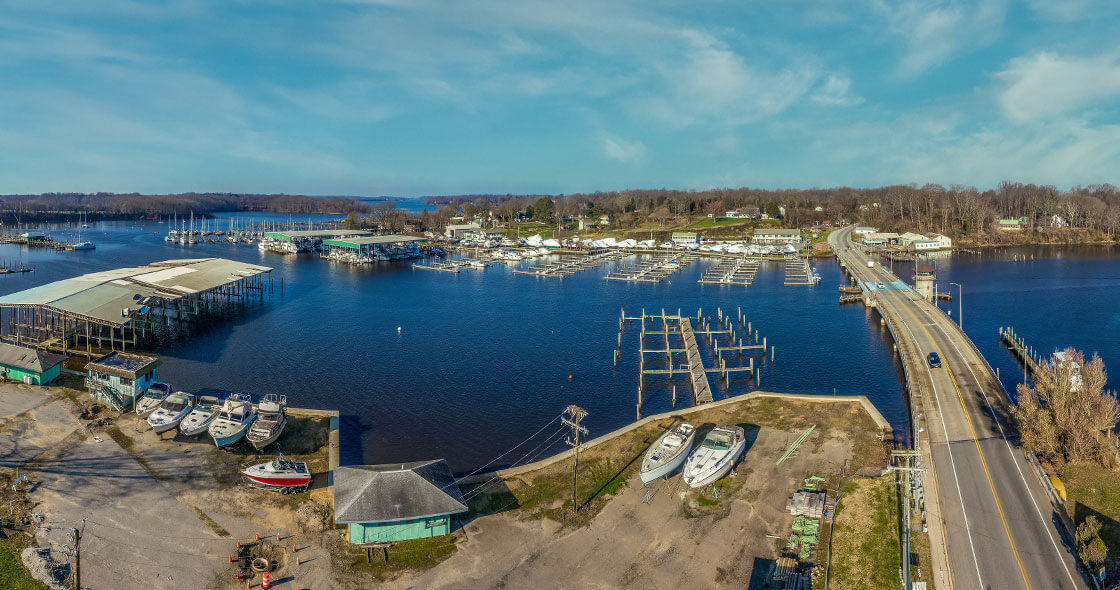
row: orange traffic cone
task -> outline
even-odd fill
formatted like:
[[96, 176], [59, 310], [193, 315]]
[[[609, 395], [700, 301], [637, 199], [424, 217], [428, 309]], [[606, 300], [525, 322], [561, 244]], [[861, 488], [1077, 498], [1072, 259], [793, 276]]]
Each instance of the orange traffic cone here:
[[268, 590], [271, 586], [269, 577], [269, 573], [267, 571], [262, 573], [262, 579], [261, 588]]
[[232, 554], [229, 554], [228, 559], [228, 564], [232, 564]]
[[259, 533], [256, 533], [256, 540], [258, 541], [260, 540], [260, 536]]
[[280, 533], [277, 533], [276, 536], [276, 541], [279, 542], [280, 540]]
[[296, 546], [294, 543], [292, 546], [292, 553], [296, 553], [297, 551]]

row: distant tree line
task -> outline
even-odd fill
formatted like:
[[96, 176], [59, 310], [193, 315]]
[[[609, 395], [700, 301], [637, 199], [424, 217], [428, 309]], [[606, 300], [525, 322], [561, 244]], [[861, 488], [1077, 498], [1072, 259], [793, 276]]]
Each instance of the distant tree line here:
[[46, 193], [35, 195], [0, 195], [0, 218], [8, 222], [72, 219], [78, 213], [88, 214], [91, 219], [153, 219], [177, 214], [202, 216], [221, 211], [252, 211], [299, 214], [326, 213], [369, 212], [371, 207], [352, 198], [340, 197], [314, 197], [301, 195], [224, 193], [189, 193], [150, 195], [137, 194], [101, 193]]
[[437, 223], [461, 212], [468, 217], [482, 211], [504, 222], [520, 217], [540, 218], [543, 199], [553, 202], [551, 217], [569, 218], [579, 215], [592, 216], [609, 215], [611, 228], [625, 229], [655, 225], [662, 227], [678, 221], [691, 222], [709, 215], [720, 218], [727, 211], [756, 207], [776, 218], [782, 209], [785, 225], [792, 227], [808, 226], [828, 220], [874, 225], [884, 231], [934, 231], [955, 237], [994, 236], [1000, 219], [1022, 219], [1024, 230], [1079, 230], [1090, 236], [1114, 239], [1120, 235], [1120, 190], [1110, 184], [1079, 186], [1064, 192], [1052, 186], [1004, 182], [994, 189], [983, 191], [964, 185], [897, 185], [873, 188], [778, 189], [726, 188], [698, 191], [649, 189], [557, 195], [466, 195], [458, 197], [430, 197], [427, 203], [441, 205], [437, 210]]

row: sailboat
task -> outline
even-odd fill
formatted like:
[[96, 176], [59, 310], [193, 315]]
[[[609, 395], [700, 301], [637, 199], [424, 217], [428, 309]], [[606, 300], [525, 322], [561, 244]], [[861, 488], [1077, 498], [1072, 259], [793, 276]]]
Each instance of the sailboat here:
[[88, 228], [88, 224], [82, 222], [81, 215], [80, 213], [79, 223], [79, 227], [76, 240], [72, 246], [72, 250], [91, 250], [95, 249], [95, 245], [90, 241], [81, 241], [81, 228]]

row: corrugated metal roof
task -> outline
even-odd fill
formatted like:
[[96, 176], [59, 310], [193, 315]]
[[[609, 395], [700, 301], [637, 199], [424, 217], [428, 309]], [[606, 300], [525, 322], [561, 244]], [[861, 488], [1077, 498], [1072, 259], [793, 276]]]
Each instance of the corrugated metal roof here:
[[116, 375], [135, 379], [140, 373], [147, 373], [147, 369], [157, 367], [162, 363], [158, 357], [134, 353], [114, 352], [102, 358], [85, 364], [85, 370], [95, 370]]
[[144, 266], [97, 272], [59, 281], [0, 297], [0, 306], [15, 306], [26, 305], [43, 306], [92, 318], [104, 322], [123, 325], [131, 319], [124, 309], [132, 311], [141, 307], [145, 298], [175, 299], [188, 294], [206, 291], [248, 277], [272, 271], [267, 267], [220, 258], [163, 260]]
[[426, 241], [425, 239], [412, 236], [400, 235], [383, 235], [379, 236], [370, 236], [331, 240], [325, 240], [323, 244], [344, 247], [357, 247], [361, 245], [374, 244], [391, 244]]
[[0, 342], [0, 364], [18, 368], [38, 373], [42, 373], [66, 360], [65, 356]]
[[389, 522], [459, 513], [467, 510], [466, 503], [445, 461], [439, 460], [381, 465], [345, 466], [336, 468], [334, 473], [335, 523]]
[[337, 229], [333, 230], [296, 230], [288, 231], [268, 232], [264, 235], [272, 237], [301, 238], [336, 237], [371, 235], [371, 232], [367, 230], [358, 230]]

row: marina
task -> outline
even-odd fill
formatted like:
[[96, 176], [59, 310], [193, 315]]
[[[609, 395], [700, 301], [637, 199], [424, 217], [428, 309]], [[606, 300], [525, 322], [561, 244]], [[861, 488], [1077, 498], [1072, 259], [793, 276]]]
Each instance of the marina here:
[[807, 258], [802, 258], [798, 257], [793, 259], [785, 261], [783, 265], [785, 275], [784, 284], [788, 286], [809, 286], [816, 285], [820, 280], [820, 275], [812, 269]]
[[658, 255], [624, 268], [604, 277], [604, 280], [649, 283], [658, 283], [681, 270], [697, 260], [699, 255], [686, 252], [672, 254]]
[[761, 260], [747, 257], [737, 257], [728, 259], [722, 259], [708, 267], [703, 276], [697, 282], [701, 284], [720, 284], [750, 286], [753, 282], [756, 275], [762, 263]]

